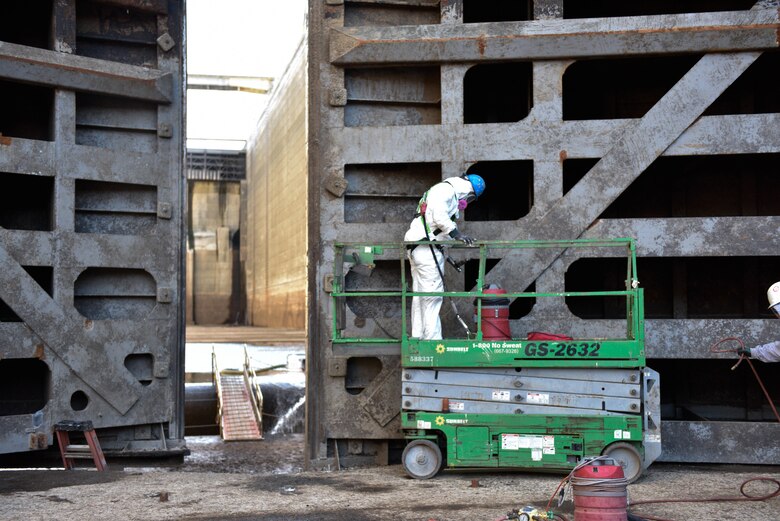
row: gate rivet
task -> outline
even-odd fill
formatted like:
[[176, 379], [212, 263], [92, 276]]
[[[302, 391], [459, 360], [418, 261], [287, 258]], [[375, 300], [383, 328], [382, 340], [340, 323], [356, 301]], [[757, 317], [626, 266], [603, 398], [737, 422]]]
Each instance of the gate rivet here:
[[157, 43], [163, 51], [168, 52], [176, 45], [175, 41], [170, 34], [166, 32], [156, 39]]

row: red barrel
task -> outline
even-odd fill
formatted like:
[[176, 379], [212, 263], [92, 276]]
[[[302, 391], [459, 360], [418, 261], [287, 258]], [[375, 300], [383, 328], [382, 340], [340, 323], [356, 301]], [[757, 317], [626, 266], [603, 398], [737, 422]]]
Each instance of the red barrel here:
[[626, 482], [622, 468], [610, 460], [605, 461], [595, 461], [576, 470], [572, 478], [572, 485], [575, 509], [574, 514], [574, 521], [627, 521], [627, 501]]
[[[491, 284], [483, 288], [483, 293], [497, 295], [497, 298], [483, 298], [481, 312], [483, 340], [511, 340], [511, 334], [509, 320], [509, 306], [510, 302], [508, 298], [499, 296], [508, 293], [496, 284]], [[477, 301], [475, 299], [475, 315]]]

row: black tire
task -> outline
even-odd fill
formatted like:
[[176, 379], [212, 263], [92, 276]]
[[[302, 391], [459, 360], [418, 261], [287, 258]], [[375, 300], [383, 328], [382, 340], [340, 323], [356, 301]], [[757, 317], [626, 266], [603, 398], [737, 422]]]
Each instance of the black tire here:
[[625, 477], [629, 483], [633, 483], [642, 475], [643, 469], [643, 460], [641, 455], [635, 446], [629, 443], [623, 442], [617, 442], [608, 446], [602, 451], [602, 455], [608, 456], [614, 459], [623, 469]]
[[411, 478], [418, 479], [428, 479], [436, 475], [441, 469], [443, 460], [441, 451], [439, 447], [435, 442], [425, 439], [417, 439], [408, 443], [403, 452], [402, 457], [402, 462], [404, 469]]

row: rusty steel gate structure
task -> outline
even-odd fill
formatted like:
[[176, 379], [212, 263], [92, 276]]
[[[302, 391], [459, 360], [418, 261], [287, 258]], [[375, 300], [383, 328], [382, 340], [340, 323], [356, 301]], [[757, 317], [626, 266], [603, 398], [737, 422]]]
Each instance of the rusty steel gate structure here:
[[183, 453], [183, 291], [182, 218], [184, 2], [179, 0], [43, 0], [5, 2], [0, 20], [0, 320], [0, 454], [42, 449], [52, 444], [52, 425], [63, 420], [90, 420], [97, 429], [106, 454], [141, 455], [179, 455]]
[[[780, 276], [780, 70], [778, 1], [747, 0], [533, 0], [310, 0], [308, 65], [309, 251], [307, 450], [312, 462], [372, 458], [381, 463], [393, 458], [401, 447], [400, 414], [401, 377], [398, 345], [332, 345], [328, 334], [333, 312], [328, 302], [334, 242], [400, 242], [421, 194], [436, 181], [465, 172], [480, 173], [489, 187], [478, 203], [467, 208], [461, 229], [482, 240], [504, 240], [636, 237], [640, 280], [646, 294], [647, 361], [664, 380], [661, 399], [664, 461], [780, 463], [779, 429], [749, 371], [730, 371], [731, 362], [710, 353], [707, 347], [725, 336], [740, 336], [749, 346], [780, 338], [780, 323], [766, 312], [765, 289]], [[519, 278], [537, 292], [585, 291], [621, 283], [621, 266], [607, 255], [510, 254], [490, 260], [487, 283]], [[512, 336], [521, 338], [528, 331], [548, 331], [580, 337], [606, 336], [620, 326], [622, 307], [607, 299], [594, 303], [570, 298], [560, 302], [512, 303]], [[354, 337], [397, 336], [401, 310], [378, 298], [371, 305], [349, 302], [339, 327]], [[378, 262], [371, 278], [346, 275], [347, 290], [397, 288], [397, 264]], [[476, 280], [475, 266], [467, 264], [464, 274], [448, 273], [448, 289], [470, 288]], [[774, 397], [780, 395], [779, 366], [766, 364], [759, 368]], [[451, 317], [445, 316], [445, 338], [459, 335]], [[467, 316], [470, 303], [458, 303]]]

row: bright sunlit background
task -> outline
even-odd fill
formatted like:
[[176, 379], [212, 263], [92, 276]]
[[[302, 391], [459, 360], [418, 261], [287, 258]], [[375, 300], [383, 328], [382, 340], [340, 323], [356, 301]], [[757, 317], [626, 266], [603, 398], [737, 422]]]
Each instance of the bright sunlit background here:
[[[247, 76], [280, 78], [304, 35], [307, 0], [187, 0], [187, 75]], [[233, 150], [242, 149], [268, 101], [269, 95], [227, 91], [189, 89], [186, 108], [188, 148]]]

